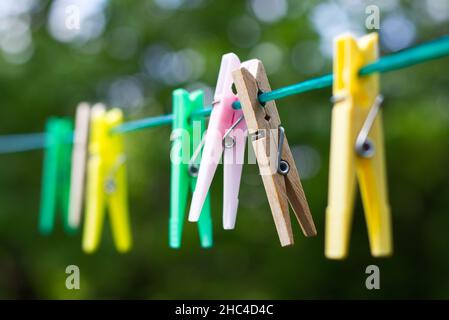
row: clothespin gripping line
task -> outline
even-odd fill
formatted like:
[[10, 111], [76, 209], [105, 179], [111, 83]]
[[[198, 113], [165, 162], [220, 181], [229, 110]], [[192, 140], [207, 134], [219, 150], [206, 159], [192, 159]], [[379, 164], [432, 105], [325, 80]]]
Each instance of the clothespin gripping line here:
[[[383, 73], [400, 69], [449, 55], [449, 36], [444, 36], [435, 40], [427, 42], [381, 58], [374, 62], [363, 66], [358, 72], [361, 77], [376, 73]], [[284, 98], [290, 96], [332, 86], [333, 80], [333, 74], [327, 74], [322, 76], [287, 86], [267, 92], [260, 93], [258, 101], [262, 106], [267, 102]], [[165, 125], [172, 123], [173, 115], [166, 115], [133, 121], [124, 124], [113, 129], [113, 133], [123, 133], [128, 132]], [[192, 113], [193, 118], [199, 117], [200, 118], [209, 116], [212, 110], [212, 104]], [[240, 101], [235, 101], [232, 105], [234, 109], [241, 109]]]
[[[358, 71], [361, 77], [376, 73], [383, 73], [401, 69], [428, 61], [440, 58], [449, 55], [449, 36], [444, 36], [435, 40], [424, 43], [381, 58], [374, 62], [364, 66]], [[310, 91], [330, 87], [333, 82], [333, 74], [327, 74], [322, 76], [263, 93], [259, 94], [259, 101], [262, 105], [267, 102]], [[171, 124], [173, 121], [173, 114], [167, 114], [160, 116], [147, 118], [131, 121], [120, 125], [112, 129], [112, 134], [118, 134], [142, 130]], [[44, 138], [40, 137], [37, 141], [25, 146], [19, 146], [16, 148], [3, 150], [4, 146], [0, 149], [0, 154], [38, 149], [42, 148]], [[192, 113], [192, 118], [201, 118], [209, 116], [212, 110], [212, 105], [209, 105], [200, 110], [197, 110]], [[241, 109], [240, 101], [233, 102], [233, 109]], [[12, 140], [11, 145], [16, 144]]]

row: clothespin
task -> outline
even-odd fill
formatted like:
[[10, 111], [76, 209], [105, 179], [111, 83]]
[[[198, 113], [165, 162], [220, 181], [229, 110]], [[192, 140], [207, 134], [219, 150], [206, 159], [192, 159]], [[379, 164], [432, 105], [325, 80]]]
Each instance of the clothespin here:
[[67, 233], [71, 233], [73, 230], [70, 225], [68, 219], [68, 209], [70, 182], [70, 175], [72, 139], [72, 123], [70, 119], [58, 118], [50, 118], [46, 123], [45, 153], [43, 169], [42, 186], [41, 203], [39, 221], [39, 229], [42, 234], [48, 234], [53, 231], [56, 217], [57, 206], [60, 207], [64, 229]]
[[74, 136], [72, 158], [71, 183], [70, 190], [69, 215], [69, 223], [72, 229], [78, 229], [80, 224], [83, 200], [86, 167], [89, 125], [90, 113], [90, 106], [86, 103], [81, 103], [77, 106], [76, 115]]
[[233, 229], [235, 225], [238, 203], [238, 196], [243, 164], [246, 139], [246, 124], [241, 110], [233, 110], [232, 103], [238, 99], [232, 91], [232, 71], [236, 70], [240, 65], [239, 57], [232, 53], [223, 55], [221, 63], [217, 84], [214, 96], [213, 109], [210, 118], [205, 140], [204, 148], [198, 175], [197, 184], [192, 199], [189, 215], [189, 221], [198, 221], [213, 178], [222, 154], [223, 154], [224, 172], [223, 217], [223, 225], [224, 229]]
[[258, 97], [259, 93], [271, 91], [270, 86], [262, 62], [258, 60], [251, 60], [242, 64], [241, 68], [233, 72], [234, 81], [246, 121], [262, 178], [280, 241], [282, 246], [292, 245], [294, 242], [290, 219], [288, 201], [290, 203], [305, 236], [316, 236], [316, 230], [300, 180], [296, 166], [274, 101], [267, 102], [263, 107], [260, 103]]
[[[204, 123], [204, 119], [192, 119], [192, 112], [203, 108], [203, 103], [204, 93], [201, 91], [196, 91], [189, 94], [186, 90], [178, 89], [173, 92], [173, 112], [174, 116], [172, 136], [171, 163], [170, 217], [169, 226], [169, 244], [171, 248], [180, 248], [182, 236], [184, 217], [187, 204], [187, 197], [190, 189], [194, 192], [196, 184], [199, 165], [199, 161], [201, 157], [201, 138], [205, 129]], [[213, 242], [212, 235], [212, 224], [210, 210], [210, 196], [207, 194], [198, 224], [201, 246], [205, 248], [211, 247]]]
[[104, 106], [99, 104], [94, 106], [91, 111], [91, 121], [87, 178], [86, 211], [83, 239], [83, 250], [88, 253], [92, 253], [97, 249], [100, 239], [106, 206], [108, 205], [113, 236], [117, 250], [121, 252], [126, 252], [130, 249], [132, 244], [127, 199], [127, 192], [125, 162], [126, 158], [124, 154], [122, 136], [111, 134], [111, 129], [123, 123], [123, 115], [121, 109], [113, 109], [106, 112]]
[[356, 183], [356, 175], [359, 183], [365, 214], [371, 251], [372, 255], [378, 257], [392, 255], [392, 236], [390, 210], [388, 205], [383, 135], [381, 111], [379, 110], [381, 99], [379, 95], [379, 78], [377, 74], [359, 78], [358, 71], [362, 66], [375, 61], [378, 57], [378, 33], [372, 33], [357, 40], [349, 35], [344, 35], [338, 38], [335, 43], [333, 97], [335, 103], [333, 108], [332, 115], [328, 205], [326, 215], [326, 229], [325, 252], [326, 257], [333, 259], [342, 259], [347, 255]]

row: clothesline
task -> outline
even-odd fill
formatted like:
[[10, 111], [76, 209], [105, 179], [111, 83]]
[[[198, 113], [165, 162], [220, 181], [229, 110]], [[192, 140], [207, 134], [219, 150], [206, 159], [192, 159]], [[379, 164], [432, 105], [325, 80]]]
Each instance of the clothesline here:
[[[445, 36], [438, 39], [381, 58], [377, 61], [361, 68], [359, 72], [360, 76], [366, 76], [377, 72], [382, 73], [400, 69], [449, 55], [449, 36]], [[323, 88], [330, 87], [333, 82], [333, 74], [327, 74], [322, 76], [284, 87], [263, 93], [258, 97], [262, 105], [267, 102]], [[125, 123], [113, 130], [114, 133], [122, 133], [171, 124], [173, 119], [172, 114], [142, 119]], [[210, 115], [212, 109], [212, 105], [206, 107], [202, 110], [193, 114], [194, 117], [201, 117]], [[233, 105], [233, 109], [241, 109], [240, 102], [236, 101]]]
[[45, 133], [40, 132], [40, 133], [19, 134], [11, 135], [0, 136], [0, 154], [5, 154], [9, 153], [30, 151], [32, 150], [41, 149], [45, 147]]
[[[449, 34], [440, 38], [422, 44], [381, 58], [375, 62], [364, 66], [359, 71], [359, 76], [366, 76], [375, 73], [382, 73], [397, 70], [449, 55]], [[333, 80], [333, 74], [327, 74], [322, 76], [263, 93], [259, 94], [259, 100], [262, 105], [267, 102], [280, 99], [294, 95], [332, 86]], [[33, 133], [28, 134], [0, 136], [0, 154], [32, 150], [39, 149], [45, 147], [45, 133]], [[112, 130], [112, 134], [121, 134], [151, 128], [172, 124], [173, 118], [172, 113], [160, 116], [152, 117], [126, 122]], [[201, 110], [193, 113], [193, 117], [205, 117], [209, 116], [212, 110], [212, 105], [208, 105]], [[240, 102], [236, 101], [233, 105], [233, 109], [241, 109]], [[72, 137], [68, 137], [68, 142], [71, 142]]]

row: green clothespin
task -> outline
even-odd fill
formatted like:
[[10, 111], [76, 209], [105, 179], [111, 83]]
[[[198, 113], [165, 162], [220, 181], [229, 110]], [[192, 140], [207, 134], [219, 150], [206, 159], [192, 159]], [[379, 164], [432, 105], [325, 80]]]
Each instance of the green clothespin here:
[[[203, 101], [204, 93], [200, 90], [189, 94], [186, 90], [178, 89], [173, 92], [173, 113], [174, 117], [172, 130], [171, 169], [170, 213], [169, 228], [169, 244], [171, 248], [180, 248], [188, 194], [190, 189], [193, 193], [196, 183], [201, 154], [201, 140], [205, 127], [204, 119], [195, 119], [195, 130], [191, 116], [193, 111], [203, 108]], [[212, 233], [212, 224], [210, 211], [210, 197], [208, 193], [198, 224], [201, 246], [204, 248], [212, 247], [213, 242]]]
[[44, 158], [42, 185], [41, 204], [39, 220], [39, 230], [41, 234], [48, 234], [53, 231], [55, 222], [57, 207], [60, 206], [64, 228], [67, 233], [71, 233], [75, 230], [69, 225], [69, 210], [70, 178], [71, 160], [73, 125], [71, 119], [55, 118], [50, 118], [46, 124], [46, 146]]

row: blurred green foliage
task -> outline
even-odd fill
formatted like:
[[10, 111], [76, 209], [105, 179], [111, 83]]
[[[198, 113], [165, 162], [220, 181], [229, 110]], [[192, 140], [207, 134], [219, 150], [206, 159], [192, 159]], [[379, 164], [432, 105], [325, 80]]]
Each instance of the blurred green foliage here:
[[[221, 227], [222, 193], [222, 169], [218, 169], [212, 188], [215, 247], [210, 250], [200, 250], [196, 226], [186, 222], [182, 249], [168, 249], [169, 171], [169, 126], [127, 134], [125, 139], [128, 156], [129, 197], [134, 245], [132, 252], [125, 255], [117, 254], [112, 243], [109, 221], [106, 221], [100, 251], [89, 256], [82, 253], [80, 232], [74, 236], [64, 235], [60, 221], [56, 233], [47, 237], [39, 236], [37, 229], [43, 152], [38, 151], [0, 156], [0, 298], [85, 298], [90, 299], [119, 298], [167, 299], [190, 298], [283, 299], [350, 298], [449, 298], [449, 258], [446, 254], [449, 246], [449, 173], [447, 169], [449, 128], [449, 57], [407, 69], [382, 75], [382, 91], [386, 98], [384, 115], [389, 191], [393, 219], [395, 255], [388, 259], [374, 259], [370, 256], [363, 212], [358, 198], [348, 259], [338, 262], [324, 259], [324, 213], [326, 209], [331, 106], [329, 89], [304, 94], [279, 101], [278, 106], [291, 145], [313, 151], [312, 166], [316, 169], [303, 183], [319, 234], [315, 239], [305, 239], [292, 215], [296, 244], [290, 248], [280, 247], [263, 187], [255, 165], [245, 165], [241, 190], [241, 200], [236, 230], [224, 231]], [[319, 13], [318, 5], [332, 5], [344, 12], [355, 18], [353, 23], [363, 30], [367, 1], [284, 1], [289, 7], [277, 21], [263, 21], [254, 11], [255, 1], [136, 1], [112, 0], [105, 4], [105, 26], [100, 36], [85, 42], [63, 43], [51, 36], [47, 21], [54, 1], [41, 1], [29, 17], [33, 46], [32, 56], [25, 63], [15, 64], [0, 57], [0, 134], [26, 133], [43, 131], [46, 119], [52, 115], [72, 116], [79, 101], [103, 101], [112, 106], [115, 101], [127, 101], [129, 91], [110, 85], [118, 79], [136, 79], [141, 95], [140, 102], [124, 108], [129, 120], [171, 112], [171, 92], [177, 87], [214, 87], [222, 54], [233, 51], [243, 60], [256, 57], [268, 60], [271, 85], [276, 88], [331, 71], [331, 59], [320, 51], [320, 41], [327, 41], [316, 29], [311, 19]], [[160, 46], [176, 52], [187, 49], [194, 50], [196, 59], [200, 58], [201, 68], [196, 76], [178, 81], [156, 79], [145, 68], [145, 58], [150, 49]], [[396, 7], [381, 12], [381, 21], [393, 15], [405, 16], [415, 29], [412, 45], [449, 33], [448, 20], [431, 19], [424, 9], [424, 1], [393, 1]], [[381, 290], [368, 291], [365, 287], [365, 267], [371, 264], [379, 265], [381, 272]], [[65, 288], [65, 267], [71, 264], [79, 265], [81, 272], [81, 290], [70, 291]], [[117, 37], [122, 27], [133, 31], [129, 36]], [[331, 19], [325, 23], [331, 27], [339, 23]], [[291, 55], [302, 49], [299, 60]], [[399, 29], [395, 35], [404, 38]], [[383, 46], [383, 55], [390, 51]]]

